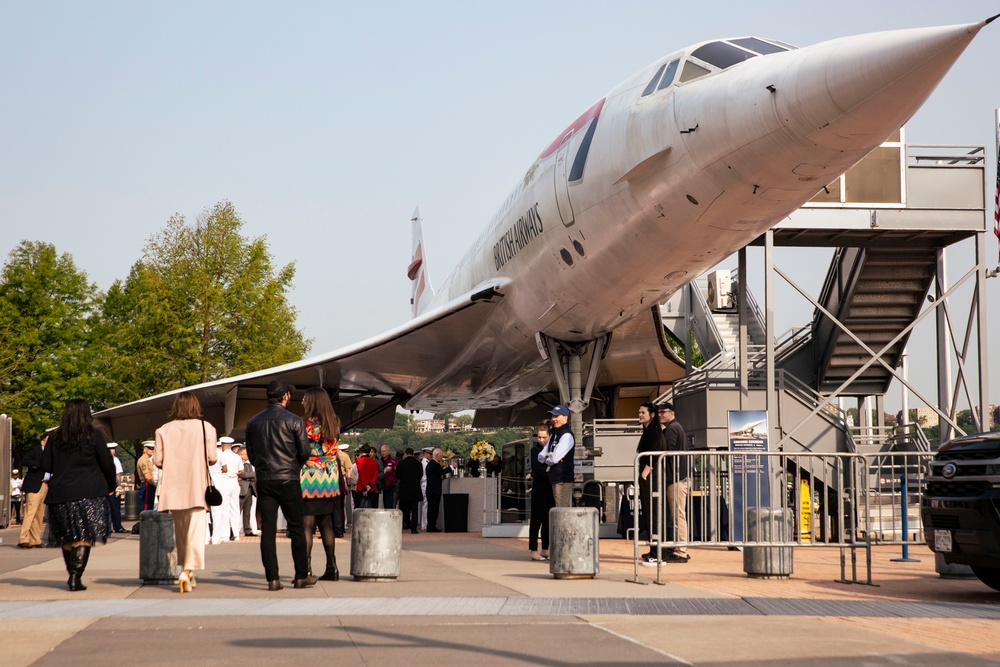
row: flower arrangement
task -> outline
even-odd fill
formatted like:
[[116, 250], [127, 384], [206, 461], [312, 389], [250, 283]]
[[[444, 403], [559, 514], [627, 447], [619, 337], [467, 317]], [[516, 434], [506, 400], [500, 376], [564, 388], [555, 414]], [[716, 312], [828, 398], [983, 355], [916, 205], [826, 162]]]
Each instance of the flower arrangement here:
[[484, 462], [492, 460], [496, 454], [494, 447], [489, 443], [485, 441], [478, 441], [473, 446], [470, 452], [470, 457], [479, 461]]

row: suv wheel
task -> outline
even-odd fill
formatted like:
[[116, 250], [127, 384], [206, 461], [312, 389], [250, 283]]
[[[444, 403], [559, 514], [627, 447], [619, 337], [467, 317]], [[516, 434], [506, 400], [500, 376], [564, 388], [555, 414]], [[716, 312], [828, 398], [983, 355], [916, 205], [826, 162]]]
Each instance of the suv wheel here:
[[975, 575], [985, 584], [995, 590], [1000, 591], [1000, 568], [994, 567], [970, 566]]

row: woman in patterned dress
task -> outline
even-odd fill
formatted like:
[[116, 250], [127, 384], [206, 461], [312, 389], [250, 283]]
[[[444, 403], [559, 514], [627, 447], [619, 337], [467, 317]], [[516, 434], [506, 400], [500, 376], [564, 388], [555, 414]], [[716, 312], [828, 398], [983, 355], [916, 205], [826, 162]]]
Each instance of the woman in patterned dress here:
[[335, 537], [332, 515], [334, 508], [334, 497], [339, 495], [341, 473], [337, 456], [340, 423], [327, 393], [323, 388], [315, 387], [306, 390], [302, 403], [307, 437], [311, 447], [311, 456], [303, 466], [302, 481], [304, 504], [304, 527], [311, 574], [311, 555], [315, 529], [318, 524], [326, 558], [326, 568], [320, 580], [337, 581], [339, 577], [335, 554]]
[[105, 544], [112, 529], [110, 514], [106, 497], [115, 486], [116, 471], [104, 434], [94, 428], [90, 406], [84, 399], [71, 399], [64, 407], [60, 425], [51, 435], [43, 452], [42, 470], [51, 475], [45, 502], [49, 507], [49, 530], [48, 543], [50, 547], [61, 547], [68, 574], [67, 586], [70, 591], [87, 590], [80, 580], [87, 565], [92, 545], [99, 540]]

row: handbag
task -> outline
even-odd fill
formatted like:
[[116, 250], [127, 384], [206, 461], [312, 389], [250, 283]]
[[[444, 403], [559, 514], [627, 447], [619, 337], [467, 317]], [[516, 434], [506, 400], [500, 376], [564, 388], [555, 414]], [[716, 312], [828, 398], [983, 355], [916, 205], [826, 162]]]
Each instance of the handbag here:
[[[211, 480], [211, 475], [209, 467], [207, 451], [205, 455], [206, 469], [209, 481], [205, 493], [205, 500], [207, 505], [211, 507], [222, 505], [223, 500], [221, 492], [215, 487]], [[203, 444], [207, 444], [207, 434], [204, 420], [202, 420], [203, 432]]]

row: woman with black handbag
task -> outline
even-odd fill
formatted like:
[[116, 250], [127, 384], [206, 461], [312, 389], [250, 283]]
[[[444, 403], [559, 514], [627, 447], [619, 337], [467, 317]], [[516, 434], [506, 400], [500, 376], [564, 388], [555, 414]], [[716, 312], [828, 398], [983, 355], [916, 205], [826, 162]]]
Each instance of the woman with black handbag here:
[[49, 510], [49, 530], [48, 543], [50, 547], [61, 547], [69, 576], [67, 584], [69, 591], [87, 590], [80, 580], [88, 562], [92, 545], [99, 540], [105, 544], [112, 529], [109, 509], [105, 498], [115, 486], [115, 467], [103, 433], [94, 427], [90, 406], [84, 399], [71, 399], [64, 407], [60, 425], [50, 436], [42, 454], [42, 469], [51, 475], [45, 500]]
[[327, 392], [321, 388], [315, 387], [306, 390], [302, 403], [306, 434], [311, 448], [310, 456], [301, 469], [300, 483], [304, 500], [304, 525], [310, 574], [312, 574], [311, 557], [315, 529], [318, 524], [326, 556], [326, 568], [320, 580], [336, 581], [340, 579], [335, 554], [335, 535], [332, 517], [334, 506], [334, 498], [340, 494], [340, 468], [337, 457], [340, 422], [334, 410]]
[[210, 482], [208, 465], [216, 461], [218, 455], [216, 445], [217, 435], [215, 427], [203, 420], [201, 406], [196, 396], [189, 392], [182, 392], [175, 397], [169, 416], [170, 421], [156, 430], [153, 464], [163, 470], [159, 491], [159, 511], [170, 511], [174, 521], [175, 537], [179, 564], [183, 570], [178, 578], [180, 593], [190, 592], [196, 585], [194, 570], [205, 569], [205, 557], [206, 511], [213, 491], [219, 496], [214, 487], [207, 493]]

